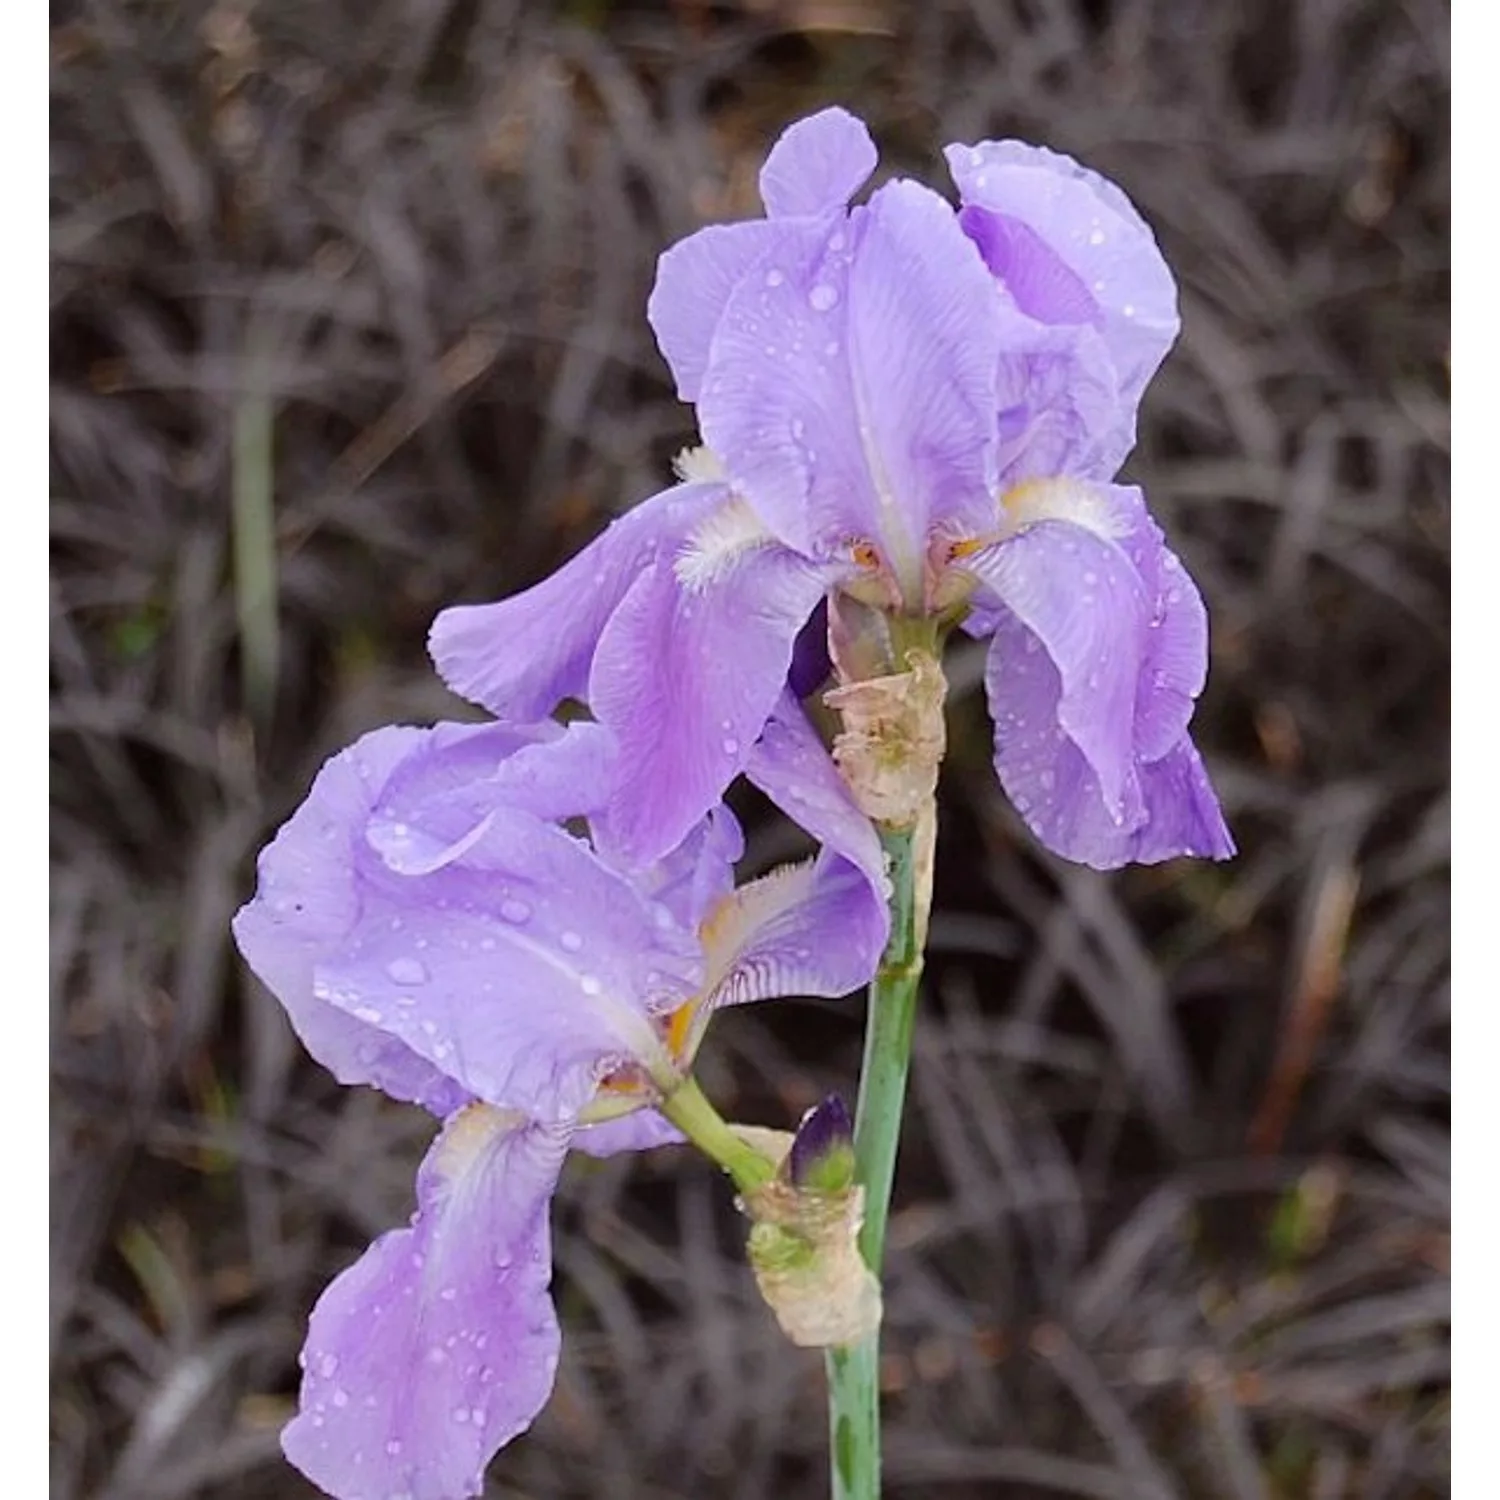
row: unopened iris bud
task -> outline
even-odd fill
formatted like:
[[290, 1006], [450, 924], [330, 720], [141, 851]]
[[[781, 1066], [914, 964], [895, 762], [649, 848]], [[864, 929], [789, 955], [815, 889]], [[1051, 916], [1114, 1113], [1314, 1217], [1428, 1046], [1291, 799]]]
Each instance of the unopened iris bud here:
[[749, 1239], [749, 1258], [760, 1290], [788, 1338], [802, 1347], [827, 1347], [857, 1342], [877, 1327], [881, 1316], [880, 1284], [861, 1258], [857, 1242], [864, 1215], [864, 1188], [855, 1182], [852, 1128], [846, 1107], [835, 1096], [806, 1113], [773, 1181], [745, 1195], [743, 1206], [754, 1222]]
[[783, 1172], [793, 1187], [809, 1191], [828, 1193], [846, 1192], [854, 1186], [855, 1165], [852, 1119], [843, 1101], [838, 1095], [831, 1095], [821, 1103], [808, 1110], [802, 1118], [783, 1166]]

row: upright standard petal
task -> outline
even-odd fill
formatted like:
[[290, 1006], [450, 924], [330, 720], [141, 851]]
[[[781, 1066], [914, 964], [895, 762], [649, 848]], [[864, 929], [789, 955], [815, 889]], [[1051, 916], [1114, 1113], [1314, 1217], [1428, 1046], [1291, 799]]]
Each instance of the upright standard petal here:
[[528, 1427], [551, 1393], [559, 1349], [559, 1329], [548, 1290], [551, 1274], [549, 1205], [571, 1134], [569, 1127], [543, 1127], [476, 1103], [451, 1117], [418, 1171], [416, 1212], [409, 1228], [386, 1233], [325, 1290], [310, 1318], [298, 1415], [283, 1432], [283, 1447], [290, 1462], [337, 1500], [459, 1500], [482, 1492], [484, 1468], [498, 1449]]
[[872, 542], [913, 600], [920, 596], [923, 554], [929, 530], [946, 522], [972, 532], [987, 523], [994, 476], [996, 373], [1000, 352], [999, 299], [984, 265], [944, 201], [916, 183], [897, 181], [881, 189], [845, 223], [805, 229], [799, 244], [731, 294], [715, 336], [699, 403], [701, 430], [744, 495], [785, 543], [811, 556], [843, 556], [850, 541]]
[[841, 212], [851, 194], [868, 178], [876, 163], [876, 150], [863, 123], [837, 107], [797, 122], [786, 130], [773, 148], [761, 172], [761, 190], [770, 218], [706, 227], [674, 245], [659, 258], [655, 282], [647, 304], [647, 316], [683, 401], [697, 402], [708, 363], [712, 339], [729, 297], [740, 283], [775, 262], [781, 252], [795, 253], [803, 226], [785, 222], [811, 217], [823, 221]]
[[609, 809], [596, 823], [604, 845], [633, 864], [646, 865], [671, 850], [708, 811], [743, 767], [786, 681], [797, 634], [828, 587], [825, 572], [784, 547], [771, 543], [743, 551], [706, 581], [685, 583], [664, 559], [644, 571], [615, 612], [599, 642], [588, 694], [597, 719], [617, 736], [623, 775]]
[[596, 723], [580, 720], [565, 726], [546, 720], [532, 725], [440, 723], [398, 764], [371, 812], [366, 837], [391, 866], [416, 875], [451, 864], [484, 835], [491, 814], [502, 805], [548, 822], [591, 814], [608, 802], [616, 779], [618, 756], [612, 733]]
[[1015, 141], [987, 141], [974, 146], [950, 145], [945, 154], [965, 208], [961, 222], [983, 249], [990, 268], [1029, 315], [1047, 323], [1091, 323], [1103, 336], [1117, 371], [1121, 402], [1133, 408], [1175, 339], [1179, 328], [1175, 285], [1152, 232], [1126, 195], [1115, 185], [1063, 154]]
[[427, 732], [406, 727], [376, 730], [330, 760], [322, 767], [306, 799], [259, 857], [257, 894], [235, 916], [232, 929], [244, 959], [282, 1004], [309, 1053], [345, 1084], [371, 1084], [397, 1099], [417, 1103], [442, 1116], [451, 1113], [471, 1096], [462, 1086], [396, 1036], [317, 997], [317, 965], [340, 948], [360, 921], [363, 903], [356, 870], [369, 856], [364, 837], [370, 815], [393, 772], [424, 742]]
[[[654, 1014], [671, 1011], [702, 982], [702, 959], [695, 929], [557, 825], [506, 800], [556, 800], [559, 779], [535, 763], [549, 754], [573, 771], [594, 761], [575, 752], [609, 734], [595, 725], [551, 732], [441, 725], [438, 729], [379, 731], [328, 763], [302, 807], [262, 858], [260, 891], [237, 918], [235, 931], [248, 960], [286, 1007], [310, 1051], [344, 1082], [369, 1083], [442, 1114], [475, 1097], [543, 1119], [560, 1119], [584, 1104], [596, 1077], [623, 1061], [663, 1064]], [[507, 788], [495, 787], [496, 758], [519, 743], [511, 760], [532, 762]], [[475, 746], [488, 752], [475, 767]]]
[[654, 1013], [670, 1011], [700, 983], [701, 959], [695, 936], [660, 918], [658, 905], [563, 829], [504, 805], [491, 810], [478, 836], [454, 843], [449, 861], [435, 866], [422, 841], [372, 851], [360, 876], [358, 921], [317, 967], [316, 992], [330, 1004], [398, 1038], [481, 1099], [543, 1120], [565, 1118], [583, 1106], [596, 1080], [613, 1067], [635, 1060], [649, 1067], [660, 1061]]
[[754, 220], [706, 227], [675, 244], [659, 257], [654, 285], [647, 303], [647, 317], [660, 349], [671, 370], [679, 397], [686, 402], [697, 402], [708, 363], [710, 347], [723, 311], [734, 289], [791, 240], [795, 242], [798, 232], [775, 220]]
[[1001, 488], [1062, 475], [1102, 481], [1112, 478], [1135, 442], [1135, 410], [1118, 398], [1114, 368], [1097, 333], [1089, 326], [1053, 327], [1038, 322], [1009, 307], [1002, 312], [1004, 335], [996, 378], [996, 407], [998, 415], [997, 470]]
[[643, 569], [663, 554], [670, 556], [727, 494], [722, 484], [707, 481], [681, 484], [648, 499], [614, 521], [599, 537], [550, 577], [523, 592], [490, 604], [451, 607], [437, 615], [429, 637], [429, 651], [440, 674], [455, 692], [504, 719], [531, 721], [547, 717], [561, 700], [584, 696], [594, 649], [610, 617]]
[[840, 107], [830, 107], [793, 123], [783, 132], [766, 158], [758, 181], [763, 202], [771, 218], [823, 215], [840, 210], [873, 173], [879, 156], [865, 124]]

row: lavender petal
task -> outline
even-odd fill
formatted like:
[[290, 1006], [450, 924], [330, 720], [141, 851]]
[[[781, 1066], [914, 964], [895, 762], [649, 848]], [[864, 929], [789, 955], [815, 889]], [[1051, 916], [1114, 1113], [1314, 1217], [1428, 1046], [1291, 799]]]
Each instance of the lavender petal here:
[[842, 108], [830, 107], [795, 122], [784, 131], [771, 150], [761, 170], [759, 182], [761, 197], [771, 218], [823, 215], [841, 209], [873, 172], [878, 160], [876, 148], [864, 123]]
[[615, 734], [621, 750], [622, 780], [599, 827], [608, 847], [633, 864], [644, 865], [669, 852], [720, 799], [725, 788], [743, 768], [787, 678], [795, 637], [828, 586], [823, 572], [789, 550], [769, 542], [738, 555], [706, 582], [685, 584], [665, 562], [645, 570], [615, 612], [601, 638], [590, 683], [589, 696], [598, 719]]
[[670, 557], [698, 523], [727, 497], [723, 486], [713, 482], [683, 483], [645, 500], [620, 517], [570, 561], [534, 587], [494, 603], [451, 607], [436, 616], [429, 638], [429, 651], [440, 674], [455, 692], [504, 719], [528, 721], [546, 718], [563, 699], [584, 697], [595, 648], [607, 622], [640, 573], [662, 555]]
[[1000, 350], [1000, 299], [981, 260], [944, 201], [915, 183], [897, 181], [883, 188], [844, 222], [808, 227], [763, 274], [743, 281], [728, 300], [716, 334], [698, 405], [702, 431], [736, 483], [776, 535], [807, 556], [846, 557], [851, 538], [875, 543], [904, 582], [919, 574], [928, 531], [941, 523], [980, 529], [989, 519], [994, 472], [996, 373]]
[[458, 1500], [481, 1493], [484, 1469], [497, 1450], [527, 1428], [551, 1392], [559, 1349], [559, 1328], [548, 1291], [551, 1274], [549, 1204], [568, 1145], [569, 1129], [525, 1125], [515, 1117], [478, 1104], [453, 1115], [431, 1148], [417, 1176], [418, 1209], [409, 1228], [387, 1232], [327, 1288], [311, 1313], [298, 1413], [281, 1436], [287, 1459], [336, 1500]]
[[1117, 371], [1121, 403], [1133, 408], [1175, 339], [1179, 328], [1176, 287], [1151, 230], [1122, 190], [1063, 154], [1015, 141], [985, 141], [976, 146], [949, 146], [945, 154], [965, 207], [965, 226], [985, 243], [989, 266], [1028, 314], [1048, 323], [1091, 323], [1102, 334]]

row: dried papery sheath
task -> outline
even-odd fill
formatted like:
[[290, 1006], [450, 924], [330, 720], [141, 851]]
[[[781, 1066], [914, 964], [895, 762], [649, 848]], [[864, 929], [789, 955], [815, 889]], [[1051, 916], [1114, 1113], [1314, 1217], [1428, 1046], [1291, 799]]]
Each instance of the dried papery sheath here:
[[875, 822], [893, 828], [912, 828], [935, 794], [938, 772], [946, 745], [944, 710], [946, 679], [938, 662], [924, 651], [908, 652], [905, 672], [847, 684], [825, 693], [824, 701], [841, 715], [843, 727], [834, 743], [833, 754], [858, 806]]

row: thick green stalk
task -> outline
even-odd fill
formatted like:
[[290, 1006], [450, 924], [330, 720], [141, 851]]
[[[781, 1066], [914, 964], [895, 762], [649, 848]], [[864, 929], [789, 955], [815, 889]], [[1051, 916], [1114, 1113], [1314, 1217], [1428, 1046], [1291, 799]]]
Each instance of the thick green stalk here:
[[775, 1165], [744, 1141], [729, 1127], [703, 1093], [695, 1079], [689, 1077], [681, 1082], [658, 1106], [661, 1113], [681, 1130], [685, 1136], [728, 1174], [741, 1192], [748, 1192], [767, 1183], [775, 1174]]
[[[922, 839], [914, 830], [882, 831], [882, 843], [890, 859], [892, 925], [887, 947], [871, 987], [855, 1125], [856, 1176], [865, 1188], [865, 1217], [860, 1237], [860, 1252], [877, 1278], [880, 1274], [910, 1054], [930, 891], [930, 868], [923, 869]], [[827, 1350], [831, 1460], [832, 1500], [878, 1500], [880, 1492], [879, 1349], [877, 1330], [859, 1344]]]

